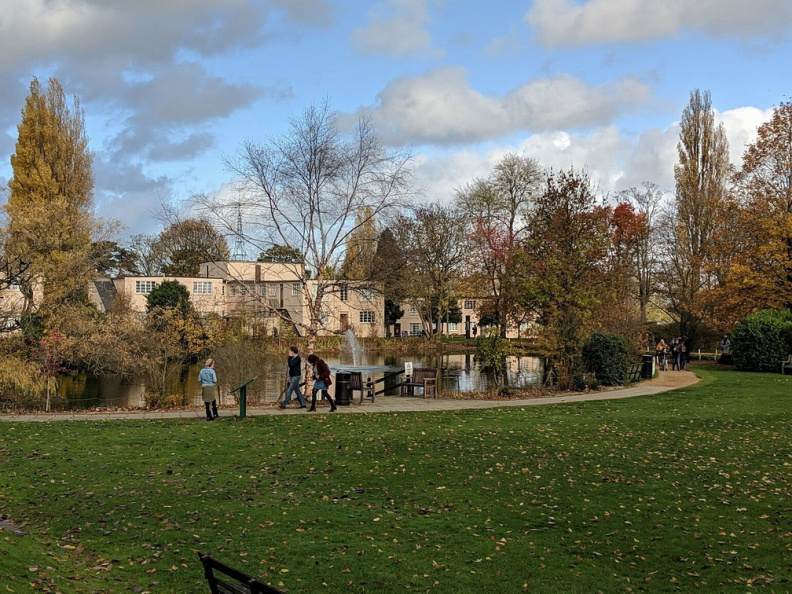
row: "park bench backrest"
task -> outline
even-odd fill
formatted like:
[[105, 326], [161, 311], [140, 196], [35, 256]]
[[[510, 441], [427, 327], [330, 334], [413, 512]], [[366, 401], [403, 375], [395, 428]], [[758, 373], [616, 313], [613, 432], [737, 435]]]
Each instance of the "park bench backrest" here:
[[[219, 561], [209, 556], [199, 552], [198, 555], [204, 567], [205, 576], [212, 594], [283, 594], [283, 592]], [[222, 574], [233, 581], [217, 578], [215, 571]]]
[[411, 383], [419, 384], [423, 384], [424, 380], [430, 380], [434, 379], [436, 380], [438, 372], [437, 368], [413, 368], [413, 374], [410, 379]]

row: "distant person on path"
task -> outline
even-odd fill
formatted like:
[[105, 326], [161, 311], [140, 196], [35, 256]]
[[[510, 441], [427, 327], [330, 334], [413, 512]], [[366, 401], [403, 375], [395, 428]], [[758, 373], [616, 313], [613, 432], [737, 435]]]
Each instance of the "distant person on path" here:
[[720, 342], [720, 346], [722, 354], [718, 362], [722, 364], [732, 364], [731, 348], [731, 344], [730, 339], [728, 334], [724, 334]]
[[214, 362], [212, 358], [206, 360], [204, 368], [199, 373], [198, 380], [202, 385], [202, 397], [205, 405], [207, 421], [212, 421], [218, 417], [218, 413], [216, 401], [217, 393], [217, 377], [214, 368]]
[[300, 408], [306, 408], [307, 406], [299, 387], [302, 372], [301, 367], [301, 360], [297, 346], [290, 346], [287, 359], [289, 379], [285, 398], [282, 404], [278, 405], [281, 409], [285, 409], [291, 400], [292, 393], [294, 393], [300, 404]]
[[323, 397], [329, 401], [331, 407], [329, 412], [335, 412], [336, 408], [335, 404], [328, 392], [329, 387], [332, 383], [330, 369], [324, 361], [315, 354], [310, 354], [307, 359], [308, 363], [312, 365], [314, 384], [312, 391], [312, 402], [311, 406], [308, 410], [308, 412], [316, 411], [316, 399], [318, 391], [321, 390]]
[[679, 348], [679, 339], [675, 337], [672, 341], [671, 348], [672, 366], [672, 370], [679, 370], [679, 355], [680, 357]]
[[478, 333], [478, 328], [476, 324], [473, 324], [472, 329], [473, 338], [475, 339]]
[[679, 343], [679, 370], [684, 370], [686, 365], [688, 362], [688, 355], [686, 341], [687, 341], [686, 337], [681, 337]]
[[663, 371], [667, 370], [668, 346], [666, 342], [661, 338], [656, 346], [656, 352], [658, 364], [659, 369]]

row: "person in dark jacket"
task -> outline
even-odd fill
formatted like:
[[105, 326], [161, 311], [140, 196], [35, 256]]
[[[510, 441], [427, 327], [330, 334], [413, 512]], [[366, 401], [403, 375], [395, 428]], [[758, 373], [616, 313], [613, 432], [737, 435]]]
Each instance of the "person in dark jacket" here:
[[290, 346], [287, 359], [289, 379], [286, 394], [283, 403], [279, 405], [281, 409], [285, 409], [291, 400], [293, 392], [300, 404], [300, 408], [306, 408], [307, 406], [299, 387], [300, 379], [302, 374], [301, 365], [301, 360], [297, 346]]
[[335, 404], [329, 394], [328, 389], [332, 383], [330, 370], [326, 363], [315, 354], [310, 354], [307, 359], [308, 363], [312, 365], [314, 384], [312, 391], [312, 402], [311, 406], [308, 410], [308, 412], [316, 411], [316, 397], [319, 390], [321, 390], [323, 397], [329, 401], [331, 407], [329, 412], [334, 412], [336, 408]]

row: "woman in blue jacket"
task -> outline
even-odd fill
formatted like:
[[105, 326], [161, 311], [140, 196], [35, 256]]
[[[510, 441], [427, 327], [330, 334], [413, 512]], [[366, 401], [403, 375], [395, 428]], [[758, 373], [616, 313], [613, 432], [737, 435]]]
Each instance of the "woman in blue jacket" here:
[[217, 389], [217, 377], [214, 368], [214, 360], [210, 358], [206, 360], [204, 368], [199, 372], [198, 380], [202, 385], [202, 396], [206, 410], [207, 421], [212, 421], [218, 417], [218, 413], [216, 401]]

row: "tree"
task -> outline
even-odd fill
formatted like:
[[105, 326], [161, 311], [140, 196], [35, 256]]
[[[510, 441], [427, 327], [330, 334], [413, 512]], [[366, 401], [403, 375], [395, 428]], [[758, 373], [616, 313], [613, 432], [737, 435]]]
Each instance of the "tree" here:
[[371, 207], [366, 206], [356, 215], [355, 230], [347, 237], [344, 259], [340, 272], [341, 278], [352, 280], [368, 280], [372, 278], [374, 261], [377, 248], [378, 231], [376, 221], [371, 212]]
[[304, 262], [305, 258], [304, 255], [292, 247], [279, 245], [273, 245], [260, 253], [258, 261], [264, 262], [287, 263], [299, 264]]
[[632, 187], [618, 193], [617, 198], [630, 207], [628, 211], [624, 206], [620, 211], [618, 205], [614, 211], [614, 222], [616, 226], [616, 245], [624, 247], [624, 257], [630, 266], [628, 272], [634, 280], [636, 289], [635, 296], [639, 304], [641, 325], [647, 323], [647, 309], [655, 289], [655, 278], [657, 263], [657, 255], [652, 241], [662, 195], [657, 184], [643, 181], [642, 188]]
[[156, 286], [146, 297], [146, 308], [149, 313], [156, 308], [165, 308], [186, 311], [191, 307], [190, 294], [187, 287], [175, 280], [166, 280]]
[[84, 114], [76, 97], [73, 102], [73, 110], [69, 108], [62, 88], [56, 79], [51, 79], [45, 90], [34, 77], [22, 114], [15, 151], [11, 158], [13, 176], [9, 183], [10, 192], [6, 209], [9, 219], [9, 234], [7, 248], [10, 255], [30, 262], [31, 278], [21, 287], [26, 298], [25, 309], [28, 314], [36, 309], [33, 299], [33, 279], [40, 280], [44, 286], [40, 312], [46, 318], [51, 318], [60, 307], [78, 301], [87, 302], [86, 288], [94, 273], [92, 257], [92, 237], [96, 231], [93, 215], [92, 191], [93, 187], [92, 156], [85, 131]]
[[160, 276], [166, 263], [166, 255], [158, 235], [143, 234], [139, 234], [131, 237], [129, 245], [129, 249], [134, 255], [134, 264], [140, 275], [145, 276]]
[[[408, 168], [409, 156], [385, 150], [377, 138], [370, 119], [361, 118], [349, 136], [341, 135], [336, 116], [327, 102], [307, 108], [301, 117], [292, 119], [289, 132], [264, 144], [246, 143], [237, 159], [228, 163], [232, 171], [239, 176], [241, 189], [250, 201], [243, 207], [249, 218], [248, 231], [241, 237], [256, 250], [276, 244], [291, 248], [304, 256], [304, 261], [293, 265], [291, 271], [302, 282], [307, 316], [299, 325], [306, 337], [308, 354], [312, 352], [324, 318], [323, 300], [326, 293], [335, 290], [337, 283], [328, 272], [338, 270], [343, 259], [347, 240], [359, 229], [392, 212], [398, 212], [406, 206], [411, 176]], [[198, 196], [196, 201], [231, 232], [236, 228], [238, 205], [223, 202], [212, 196]], [[294, 322], [262, 299], [261, 306], [290, 324]], [[314, 279], [310, 288], [307, 281], [311, 275]]]
[[584, 338], [597, 324], [592, 315], [607, 293], [610, 279], [608, 261], [610, 245], [609, 224], [610, 210], [597, 204], [595, 191], [586, 173], [571, 171], [548, 174], [544, 191], [536, 200], [536, 207], [530, 223], [530, 234], [522, 257], [521, 290], [522, 298], [539, 311], [543, 335], [550, 360], [557, 375], [559, 388], [566, 389], [569, 385]]
[[174, 222], [159, 235], [159, 240], [164, 256], [164, 262], [162, 268], [163, 274], [171, 276], [194, 277], [199, 275], [200, 264], [204, 262], [211, 262], [229, 260], [230, 254], [226, 240], [214, 227], [211, 223], [203, 219], [190, 218]]
[[792, 309], [792, 101], [776, 106], [771, 119], [758, 128], [757, 140], [747, 147], [740, 170], [735, 176], [737, 195], [741, 198], [739, 223], [725, 236], [725, 246], [734, 252], [734, 259], [723, 288], [717, 300], [721, 307], [721, 317], [727, 324], [735, 322], [747, 314], [763, 309]]
[[120, 276], [129, 275], [136, 276], [141, 274], [137, 264], [138, 256], [133, 250], [120, 245], [115, 241], [110, 241], [107, 240], [94, 242], [92, 259], [97, 273], [107, 276]]
[[391, 328], [405, 313], [400, 304], [405, 300], [407, 294], [405, 272], [406, 261], [404, 253], [393, 232], [390, 228], [385, 228], [380, 234], [378, 239], [372, 267], [372, 281], [381, 286], [384, 294], [385, 302], [384, 320], [386, 331], [390, 336]]
[[[435, 203], [415, 208], [411, 214], [398, 216], [392, 228], [397, 242], [401, 247], [405, 264], [401, 272], [404, 282], [405, 296], [418, 311], [426, 334], [432, 335], [435, 324], [443, 319], [451, 304], [456, 302], [454, 284], [461, 274], [468, 256], [466, 228], [460, 224], [460, 213], [453, 208]], [[433, 304], [440, 309], [433, 309]]]
[[674, 169], [676, 184], [675, 206], [663, 226], [668, 231], [661, 245], [666, 248], [663, 264], [662, 288], [671, 315], [678, 324], [680, 333], [693, 339], [699, 323], [705, 314], [700, 297], [702, 290], [714, 287], [710, 274], [712, 261], [712, 239], [718, 235], [717, 225], [725, 205], [726, 185], [731, 172], [728, 154], [728, 143], [722, 123], [716, 126], [709, 92], [701, 92], [697, 89], [691, 93], [689, 103], [683, 112], [680, 124], [680, 140], [677, 147], [679, 160]]
[[469, 244], [472, 251], [470, 261], [472, 274], [479, 277], [483, 292], [490, 297], [489, 314], [497, 325], [501, 336], [505, 338], [509, 317], [514, 323], [524, 317], [523, 312], [514, 310], [519, 301], [516, 297], [515, 256], [527, 231], [527, 222], [537, 194], [541, 191], [542, 173], [537, 161], [510, 153], [499, 161], [488, 178], [476, 180], [457, 192], [456, 201], [469, 230]]

